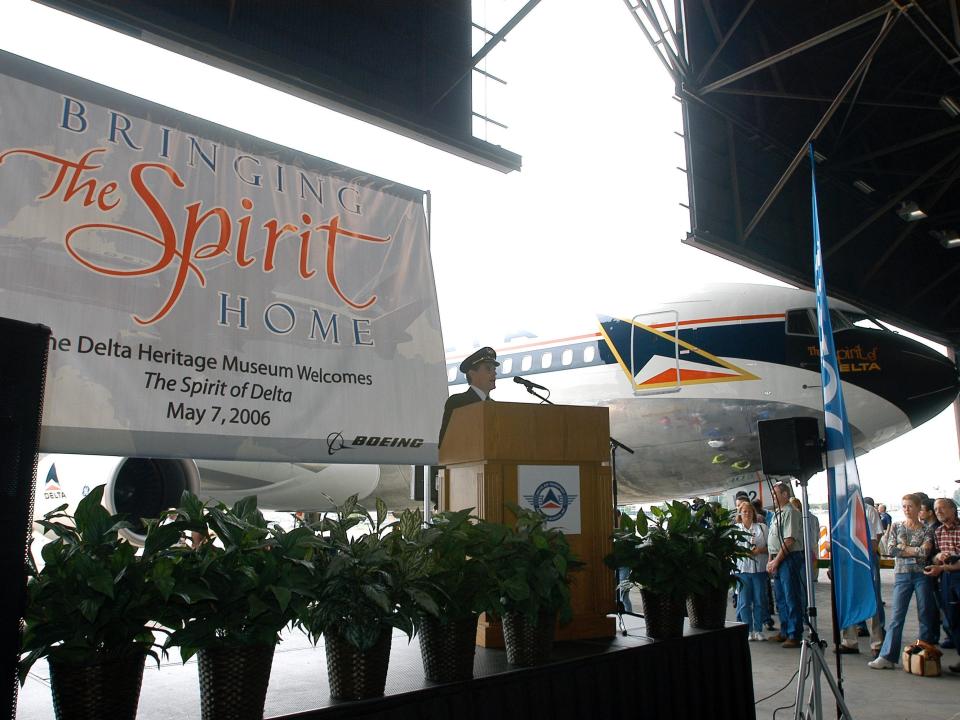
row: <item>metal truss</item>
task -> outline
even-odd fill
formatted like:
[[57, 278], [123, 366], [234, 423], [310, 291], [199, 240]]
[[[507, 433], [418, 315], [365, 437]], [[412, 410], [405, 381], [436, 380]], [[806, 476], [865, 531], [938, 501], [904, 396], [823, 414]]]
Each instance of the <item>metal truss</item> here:
[[[960, 122], [937, 128], [927, 127], [913, 135], [908, 131], [883, 146], [869, 147], [860, 131], [879, 111], [896, 110], [924, 113], [926, 118], [940, 118], [930, 113], [943, 113], [937, 93], [919, 92], [913, 82], [933, 75], [960, 78], [960, 0], [878, 0], [874, 3], [860, 3], [861, 13], [793, 44], [770, 52], [767, 45], [770, 39], [745, 20], [768, 9], [754, 0], [746, 0], [735, 16], [727, 12], [722, 27], [715, 9], [718, 0], [686, 0], [687, 9], [695, 8], [699, 18], [704, 19], [712, 37], [693, 68], [687, 51], [682, 0], [676, 0], [672, 13], [667, 12], [662, 0], [623, 0], [659, 60], [674, 81], [677, 95], [685, 102], [707, 106], [726, 121], [725, 141], [733, 191], [737, 241], [744, 245], [806, 157], [811, 141], [827, 156], [838, 154], [842, 141], [849, 156], [854, 137], [863, 151], [832, 164], [825, 163], [824, 171], [871, 176], [879, 172], [893, 188], [883, 199], [858, 194], [858, 200], [875, 206], [856, 227], [825, 247], [827, 257], [838, 253], [919, 188], [924, 188], [928, 209], [941, 202], [960, 177], [960, 150], [944, 153], [924, 168], [891, 166], [890, 157], [911, 148], [918, 149], [960, 132]], [[873, 37], [837, 92], [810, 92], [815, 79], [795, 89], [784, 83], [777, 65], [816, 48], [836, 47], [837, 43], [864, 43], [865, 32]], [[733, 127], [761, 141], [784, 158], [783, 170], [757, 209], [748, 217], [743, 210], [738, 182]], [[802, 142], [790, 147], [731, 106], [730, 96], [802, 103], [807, 114], [811, 106], [821, 105]], [[915, 56], [899, 58], [897, 81], [886, 85], [876, 82], [893, 63], [878, 68], [875, 61], [896, 27], [899, 44], [908, 30], [923, 41], [910, 46]], [[857, 281], [861, 291], [893, 257], [917, 228], [910, 223], [867, 260], [867, 270]], [[761, 50], [764, 56], [738, 66], [730, 49], [738, 45]], [[951, 267], [927, 284], [925, 293], [954, 277], [960, 267]], [[865, 81], [874, 72], [869, 93], [864, 93]], [[952, 209], [943, 201], [943, 218]], [[750, 108], [762, 119], [758, 104]], [[959, 297], [948, 310], [960, 304]]]

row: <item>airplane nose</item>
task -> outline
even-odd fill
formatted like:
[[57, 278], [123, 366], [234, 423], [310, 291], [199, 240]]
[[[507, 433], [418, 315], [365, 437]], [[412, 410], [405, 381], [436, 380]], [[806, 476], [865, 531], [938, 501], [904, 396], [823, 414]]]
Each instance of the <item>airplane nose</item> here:
[[880, 368], [876, 371], [867, 363], [857, 358], [852, 358], [848, 366], [866, 368], [865, 372], [844, 373], [841, 367], [843, 379], [866, 387], [899, 407], [906, 415], [914, 428], [934, 417], [953, 402], [960, 392], [960, 378], [956, 365], [949, 359], [928, 346], [908, 338], [890, 333], [872, 350], [877, 355], [870, 362]]

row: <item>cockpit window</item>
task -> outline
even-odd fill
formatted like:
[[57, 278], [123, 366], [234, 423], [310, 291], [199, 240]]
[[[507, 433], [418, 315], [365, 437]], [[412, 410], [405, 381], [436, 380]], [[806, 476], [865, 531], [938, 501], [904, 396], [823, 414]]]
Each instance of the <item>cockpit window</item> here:
[[[812, 308], [806, 308], [786, 311], [786, 330], [787, 334], [806, 336], [814, 336], [818, 335], [816, 315], [816, 310]], [[835, 333], [855, 327], [855, 323], [853, 319], [843, 312], [831, 309], [830, 314], [832, 328]]]
[[835, 310], [830, 311], [831, 324], [833, 331], [836, 332], [853, 328], [854, 326], [853, 322], [845, 316], [842, 312]]
[[786, 314], [786, 330], [787, 334], [808, 336], [812, 336], [816, 335], [812, 316], [810, 309], [803, 309], [789, 310]]
[[857, 327], [875, 330], [887, 330], [884, 326], [876, 320], [861, 312], [843, 311], [843, 313], [850, 323]]

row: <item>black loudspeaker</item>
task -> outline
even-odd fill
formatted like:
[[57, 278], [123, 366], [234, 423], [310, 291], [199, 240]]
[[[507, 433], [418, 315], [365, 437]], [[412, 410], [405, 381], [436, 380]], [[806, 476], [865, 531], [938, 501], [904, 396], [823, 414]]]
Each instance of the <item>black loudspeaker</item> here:
[[805, 417], [798, 417], [764, 421], [758, 423], [762, 467], [765, 474], [789, 476], [805, 480], [823, 469], [820, 435], [817, 418]]
[[34, 491], [50, 328], [0, 318], [0, 645], [2, 649], [0, 715], [3, 707], [10, 708], [10, 718], [15, 717], [18, 685], [17, 669], [20, 647], [20, 634], [26, 596], [26, 556], [32, 529]]

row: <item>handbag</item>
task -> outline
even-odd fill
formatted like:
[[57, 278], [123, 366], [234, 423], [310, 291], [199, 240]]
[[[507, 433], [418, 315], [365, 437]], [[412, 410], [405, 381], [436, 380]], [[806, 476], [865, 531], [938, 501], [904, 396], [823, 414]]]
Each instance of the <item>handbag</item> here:
[[902, 656], [903, 669], [910, 674], [928, 677], [936, 677], [941, 675], [941, 660], [942, 652], [934, 645], [918, 639], [916, 642], [904, 649]]

